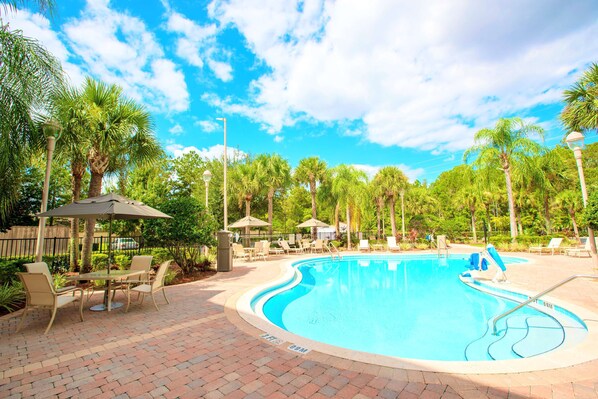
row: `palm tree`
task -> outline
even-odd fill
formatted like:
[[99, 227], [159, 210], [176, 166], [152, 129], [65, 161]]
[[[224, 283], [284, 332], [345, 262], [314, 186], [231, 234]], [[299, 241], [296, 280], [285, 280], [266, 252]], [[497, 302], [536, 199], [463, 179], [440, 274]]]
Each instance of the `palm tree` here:
[[348, 249], [351, 249], [351, 208], [356, 206], [356, 200], [364, 190], [366, 181], [366, 175], [363, 171], [357, 170], [355, 167], [342, 164], [332, 170], [332, 193], [337, 199], [338, 208], [344, 204], [346, 211], [347, 235], [347, 243]]
[[[72, 202], [78, 201], [81, 195], [82, 185], [82, 180], [86, 170], [86, 155], [89, 148], [87, 133], [91, 128], [87, 115], [86, 106], [83, 100], [81, 91], [66, 85], [52, 95], [51, 115], [62, 127], [61, 137], [57, 144], [56, 153], [57, 159], [63, 159], [69, 162], [71, 170], [71, 192]], [[71, 221], [70, 244], [70, 268], [73, 272], [78, 268], [79, 248], [79, 219], [73, 217]]]
[[574, 231], [575, 236], [577, 241], [580, 242], [579, 232], [576, 217], [577, 212], [583, 210], [583, 204], [580, 196], [578, 191], [568, 189], [562, 191], [558, 193], [555, 199], [554, 203], [558, 206], [567, 211], [571, 219]]
[[566, 105], [561, 114], [561, 118], [569, 132], [574, 131], [593, 130], [598, 129], [598, 63], [593, 63], [584, 73], [581, 78], [568, 89], [564, 91], [564, 98]]
[[290, 171], [290, 164], [278, 154], [263, 154], [255, 158], [262, 172], [267, 189], [268, 211], [269, 235], [272, 235], [273, 227], [273, 201], [275, 193], [279, 190], [287, 188], [290, 183], [291, 178]]
[[[316, 197], [317, 183], [322, 181], [326, 178], [327, 170], [327, 166], [325, 162], [316, 157], [308, 157], [300, 160], [299, 164], [294, 174], [295, 180], [300, 184], [308, 184], [311, 196], [312, 208], [312, 218], [316, 218]], [[312, 236], [315, 235], [315, 229], [312, 227]]]
[[[133, 164], [140, 165], [156, 160], [161, 155], [161, 149], [154, 136], [151, 116], [145, 108], [122, 96], [122, 89], [116, 85], [109, 85], [94, 80], [88, 77], [83, 91], [83, 98], [86, 105], [86, 111], [92, 128], [89, 132], [89, 150], [87, 154], [87, 159], [91, 174], [88, 196], [93, 197], [101, 194], [104, 174], [108, 171], [111, 164], [125, 157]], [[82, 249], [83, 255], [83, 271], [89, 270], [91, 266], [91, 256], [95, 219], [87, 219], [85, 226], [85, 236]]]
[[[264, 176], [261, 164], [256, 161], [253, 161], [248, 157], [245, 162], [237, 164], [232, 171], [231, 176], [231, 182], [232, 188], [235, 193], [236, 191], [240, 209], [245, 203], [245, 216], [250, 216], [251, 208], [251, 202], [254, 197], [262, 191], [264, 184]], [[250, 231], [250, 227], [245, 227], [245, 235], [249, 238]]]
[[374, 178], [374, 184], [378, 185], [382, 191], [385, 199], [389, 203], [390, 213], [390, 219], [392, 231], [392, 235], [396, 238], [397, 234], [395, 215], [395, 205], [397, 198], [400, 194], [408, 185], [408, 179], [401, 170], [393, 166], [387, 166], [380, 169]]
[[477, 205], [480, 199], [480, 195], [478, 189], [479, 187], [476, 181], [475, 171], [469, 165], [460, 165], [456, 168], [460, 171], [462, 179], [461, 181], [463, 184], [457, 192], [452, 197], [452, 202], [456, 209], [461, 209], [465, 208], [469, 211], [472, 231], [473, 241], [477, 243], [477, 236], [476, 223], [477, 225], [476, 215]]
[[517, 228], [515, 207], [513, 194], [512, 175], [512, 166], [519, 161], [523, 161], [530, 153], [538, 153], [541, 146], [527, 137], [533, 133], [543, 138], [544, 130], [539, 126], [527, 123], [519, 118], [500, 118], [493, 129], [486, 128], [477, 132], [474, 137], [474, 145], [463, 154], [465, 162], [476, 153], [478, 155], [473, 164], [479, 167], [488, 165], [494, 162], [498, 161], [505, 175], [509, 211], [511, 239], [515, 240], [517, 236]]
[[[0, 184], [0, 225], [4, 225], [10, 212], [18, 197], [20, 183], [24, 168], [28, 164], [30, 155], [37, 150], [41, 150], [44, 141], [39, 126], [36, 122], [36, 113], [44, 110], [48, 104], [49, 95], [62, 84], [63, 73], [59, 61], [53, 56], [37, 41], [24, 36], [21, 31], [12, 30], [0, 18], [0, 173], [2, 177]], [[16, 11], [17, 7], [27, 2], [15, 1], [0, 1], [0, 11]], [[52, 1], [34, 1], [42, 10], [51, 9]]]

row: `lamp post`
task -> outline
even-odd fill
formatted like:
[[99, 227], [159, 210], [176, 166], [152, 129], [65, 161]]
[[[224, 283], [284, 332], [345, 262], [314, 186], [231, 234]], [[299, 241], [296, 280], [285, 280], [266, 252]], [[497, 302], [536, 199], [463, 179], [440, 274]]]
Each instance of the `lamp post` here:
[[[47, 206], [51, 169], [51, 165], [53, 154], [55, 147], [55, 142], [61, 130], [61, 126], [56, 121], [48, 120], [42, 125], [42, 129], [47, 140], [47, 160], [45, 173], [45, 177], [42, 194], [41, 211], [40, 209], [41, 214], [47, 210]], [[36, 254], [36, 262], [41, 262], [44, 250], [45, 229], [46, 221], [46, 217], [40, 217], [39, 221]]]
[[203, 180], [205, 183], [205, 203], [206, 211], [208, 208], [208, 190], [209, 182], [211, 179], [212, 175], [210, 171], [208, 170], [206, 170], [203, 174]]
[[227, 148], [226, 144], [227, 134], [227, 129], [226, 118], [222, 117], [223, 118], [217, 118], [215, 119], [223, 121], [224, 135], [224, 163], [223, 168], [224, 166], [223, 179], [224, 180], [223, 187], [224, 215], [224, 230], [227, 230], [228, 223], [227, 212]]
[[[567, 136], [565, 140], [568, 146], [574, 153], [578, 170], [584, 206], [584, 209], [587, 205], [588, 197], [582, 163], [582, 150], [584, 147], [584, 135], [579, 132], [572, 132]], [[590, 242], [591, 253], [595, 264], [598, 265], [598, 258], [596, 244], [593, 230], [588, 226], [588, 239]]]

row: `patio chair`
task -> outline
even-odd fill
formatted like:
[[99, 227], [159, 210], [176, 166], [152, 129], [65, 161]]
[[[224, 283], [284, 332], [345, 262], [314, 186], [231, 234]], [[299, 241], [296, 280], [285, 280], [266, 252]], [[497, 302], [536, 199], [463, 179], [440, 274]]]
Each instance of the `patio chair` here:
[[[57, 309], [79, 300], [79, 313], [81, 321], [83, 321], [83, 316], [82, 312], [83, 306], [83, 290], [79, 288], [75, 288], [72, 296], [59, 294], [55, 291], [53, 286], [48, 279], [46, 274], [42, 273], [17, 273], [23, 284], [26, 295], [26, 303], [21, 320], [16, 331], [20, 331], [26, 316], [29, 310], [34, 309], [42, 308], [51, 310], [51, 318], [45, 331], [44, 336], [50, 330], [56, 315]], [[77, 298], [74, 294], [74, 292], [80, 292], [80, 298]]]
[[235, 243], [232, 244], [233, 252], [233, 257], [236, 259], [243, 259], [247, 260], [250, 258], [250, 254], [246, 252], [244, 248], [241, 244]]
[[57, 293], [60, 294], [69, 293], [73, 292], [78, 289], [76, 286], [68, 286], [57, 288], [54, 285], [53, 279], [46, 262], [35, 262], [33, 263], [26, 263], [24, 264], [28, 273], [40, 273], [44, 274], [47, 278], [49, 282]]
[[387, 237], [387, 244], [388, 250], [392, 252], [395, 251], [399, 252], [401, 251], [400, 246], [398, 246], [396, 242], [396, 238], [392, 236], [388, 236], [390, 237]]
[[[583, 247], [573, 248], [568, 248], [564, 250], [565, 255], [569, 256], [576, 257], [586, 256], [591, 257], [591, 250], [590, 241], [591, 240], [587, 239], [585, 240], [585, 244]], [[597, 244], [598, 246], [598, 240], [596, 240]]]
[[303, 249], [301, 248], [294, 247], [290, 247], [287, 241], [281, 239], [280, 244], [285, 253], [290, 254], [291, 252], [294, 253], [299, 253], [303, 252]]
[[145, 256], [137, 255], [132, 257], [130, 266], [129, 270], [134, 271], [142, 271], [146, 272], [143, 274], [129, 277], [115, 284], [114, 283], [113, 300], [117, 289], [121, 289], [125, 292], [128, 284], [129, 285], [143, 284], [148, 282], [150, 277], [150, 273], [153, 256]]
[[437, 245], [438, 257], [440, 257], [443, 255], [447, 257], [448, 257], [449, 246], [446, 239], [446, 235], [438, 235], [437, 238]]
[[312, 252], [318, 252], [318, 251], [323, 253], [324, 252], [324, 248], [323, 241], [320, 239], [316, 239], [312, 244]]
[[282, 248], [278, 247], [273, 247], [272, 248], [271, 243], [269, 243], [269, 253], [272, 254], [278, 255], [280, 254], [284, 254], [285, 251]]
[[145, 295], [150, 295], [156, 310], [159, 310], [156, 302], [154, 294], [161, 290], [165, 299], [168, 304], [170, 303], [165, 293], [164, 281], [166, 272], [172, 260], [167, 261], [162, 263], [158, 269], [153, 279], [148, 283], [142, 284], [131, 288], [131, 285], [128, 285], [127, 294], [127, 305], [125, 311], [127, 313], [130, 305], [130, 300], [131, 292], [137, 292], [143, 295], [141, 298], [140, 304], [142, 304], [144, 299]]
[[556, 238], [552, 238], [547, 246], [541, 246], [543, 245], [529, 247], [529, 253], [536, 252], [540, 253], [541, 254], [546, 252], [547, 253], [552, 253], [550, 254], [554, 256], [555, 250], [559, 250], [559, 248], [563, 240], [563, 238], [558, 238], [554, 237]]
[[370, 252], [371, 250], [369, 243], [369, 240], [365, 239], [361, 239], [359, 243], [359, 248], [358, 246], [359, 251], [365, 251]]
[[256, 258], [261, 257], [262, 257], [263, 260], [267, 260], [268, 250], [269, 246], [269, 242], [267, 242], [259, 241], [255, 243], [254, 248], [254, 254]]

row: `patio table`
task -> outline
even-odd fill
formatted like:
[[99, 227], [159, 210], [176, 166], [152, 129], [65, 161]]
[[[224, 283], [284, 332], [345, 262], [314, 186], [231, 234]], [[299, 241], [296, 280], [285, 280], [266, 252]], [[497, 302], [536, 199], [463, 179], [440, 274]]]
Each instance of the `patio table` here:
[[147, 273], [143, 270], [132, 271], [130, 270], [111, 270], [109, 274], [107, 271], [98, 271], [80, 274], [76, 276], [68, 276], [67, 279], [71, 281], [75, 280], [103, 280], [107, 282], [106, 290], [104, 296], [104, 300], [102, 304], [96, 305], [91, 307], [90, 310], [95, 311], [102, 311], [106, 310], [109, 311], [123, 306], [123, 304], [119, 302], [112, 303], [110, 294], [112, 281], [123, 280], [130, 277]]

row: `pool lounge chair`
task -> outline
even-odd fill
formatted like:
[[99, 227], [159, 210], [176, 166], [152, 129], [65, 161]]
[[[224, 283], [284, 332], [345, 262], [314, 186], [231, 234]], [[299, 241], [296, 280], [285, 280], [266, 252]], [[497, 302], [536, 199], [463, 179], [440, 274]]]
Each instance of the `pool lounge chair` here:
[[290, 247], [287, 241], [281, 239], [280, 244], [282, 248], [287, 254], [294, 253], [302, 253], [303, 251], [303, 249], [302, 248]]
[[370, 252], [371, 250], [369, 243], [369, 240], [365, 239], [361, 239], [359, 245], [359, 251], [365, 251]]
[[388, 250], [392, 252], [395, 251], [400, 252], [401, 250], [400, 246], [396, 244], [396, 238], [391, 236], [387, 237], [387, 244]]
[[[564, 250], [565, 255], [575, 257], [579, 257], [586, 256], [591, 257], [591, 250], [590, 241], [591, 240], [587, 239], [585, 240], [585, 244], [583, 247], [575, 248], [568, 248]], [[598, 238], [596, 241], [598, 246]]]
[[269, 243], [269, 253], [272, 254], [277, 255], [284, 254], [285, 251], [282, 248], [278, 247], [272, 247], [271, 243]]
[[536, 252], [540, 253], [541, 254], [545, 253], [549, 253], [554, 256], [555, 250], [560, 251], [560, 249], [559, 248], [563, 240], [563, 238], [559, 238], [555, 237], [556, 238], [552, 238], [547, 246], [540, 245], [536, 246], [533, 246], [529, 247], [529, 253]]

